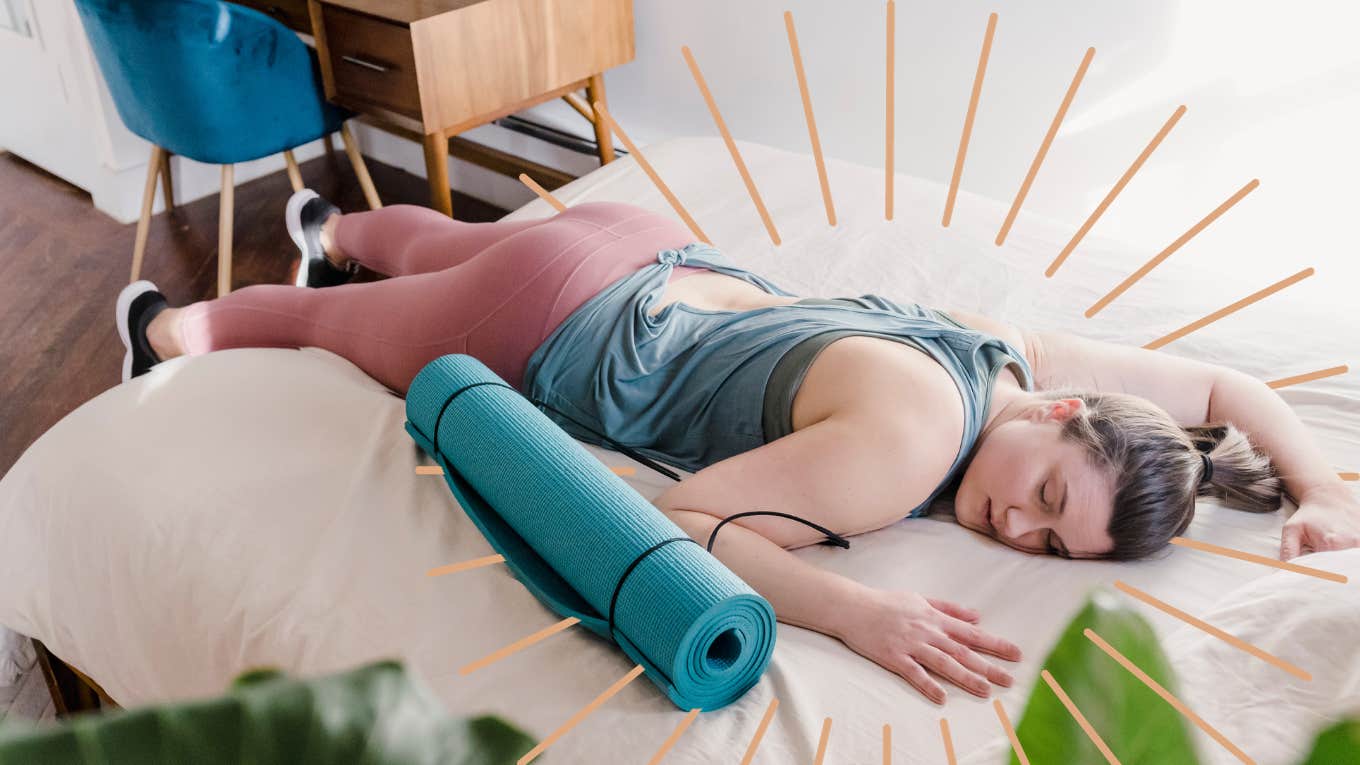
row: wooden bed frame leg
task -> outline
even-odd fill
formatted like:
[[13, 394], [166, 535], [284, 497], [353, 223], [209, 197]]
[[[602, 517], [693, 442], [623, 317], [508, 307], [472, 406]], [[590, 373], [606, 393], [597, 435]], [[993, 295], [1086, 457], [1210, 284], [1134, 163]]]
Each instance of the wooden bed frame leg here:
[[105, 706], [100, 693], [83, 681], [76, 672], [57, 657], [51, 654], [39, 640], [32, 639], [39, 666], [43, 674], [58, 717], [65, 718], [75, 714], [99, 710]]

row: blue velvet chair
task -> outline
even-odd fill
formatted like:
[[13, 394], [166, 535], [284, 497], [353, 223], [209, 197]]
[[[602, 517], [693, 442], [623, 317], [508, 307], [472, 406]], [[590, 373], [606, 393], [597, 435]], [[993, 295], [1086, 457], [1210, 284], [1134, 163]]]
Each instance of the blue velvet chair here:
[[370, 207], [381, 206], [362, 158], [344, 121], [353, 114], [326, 103], [315, 53], [284, 25], [253, 9], [217, 0], [75, 0], [82, 22], [121, 119], [129, 130], [153, 144], [134, 249], [131, 280], [139, 278], [158, 178], [162, 179], [167, 209], [173, 205], [168, 159], [171, 154], [222, 166], [219, 236], [218, 294], [231, 290], [231, 246], [233, 219], [234, 164], [283, 152], [294, 189], [302, 186], [292, 148], [339, 131]]

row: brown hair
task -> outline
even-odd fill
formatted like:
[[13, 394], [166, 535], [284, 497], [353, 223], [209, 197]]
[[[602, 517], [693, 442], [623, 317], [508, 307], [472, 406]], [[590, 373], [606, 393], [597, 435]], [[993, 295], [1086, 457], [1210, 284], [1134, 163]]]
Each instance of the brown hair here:
[[[1112, 551], [1103, 557], [1122, 560], [1142, 558], [1164, 547], [1172, 537], [1183, 534], [1192, 521], [1197, 495], [1217, 496], [1230, 506], [1253, 512], [1272, 512], [1281, 506], [1283, 486], [1270, 459], [1252, 445], [1246, 434], [1227, 421], [1183, 428], [1163, 409], [1142, 397], [1121, 393], [1080, 392], [1068, 389], [1042, 391], [1045, 400], [1080, 398], [1086, 406], [1063, 422], [1061, 436], [1083, 446], [1093, 465], [1113, 472], [1114, 485], [1113, 512], [1107, 531], [1115, 543]], [[1200, 483], [1205, 470], [1200, 452], [1207, 451], [1213, 467], [1209, 483]]]

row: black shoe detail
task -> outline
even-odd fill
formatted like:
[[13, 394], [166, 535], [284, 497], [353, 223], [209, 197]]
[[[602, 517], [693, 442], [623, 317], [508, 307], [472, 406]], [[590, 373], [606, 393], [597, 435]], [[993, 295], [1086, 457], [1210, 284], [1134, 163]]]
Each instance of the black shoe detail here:
[[295, 285], [316, 288], [334, 286], [348, 282], [357, 269], [357, 264], [352, 262], [345, 268], [336, 267], [326, 256], [321, 241], [321, 231], [324, 223], [332, 215], [341, 213], [338, 207], [308, 189], [302, 189], [290, 198], [286, 212], [286, 221], [290, 236], [300, 251], [300, 259]]
[[144, 374], [161, 361], [147, 338], [147, 329], [152, 319], [169, 306], [165, 296], [157, 290], [154, 284], [148, 281], [139, 281], [125, 287], [119, 297], [117, 323], [120, 336], [125, 346], [122, 380], [126, 381]]

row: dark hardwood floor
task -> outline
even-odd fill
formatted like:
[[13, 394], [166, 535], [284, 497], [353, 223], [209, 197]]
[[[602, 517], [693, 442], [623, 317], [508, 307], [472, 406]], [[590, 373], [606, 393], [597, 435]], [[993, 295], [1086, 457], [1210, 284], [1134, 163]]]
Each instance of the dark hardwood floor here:
[[[0, 476], [7, 472], [25, 449], [53, 424], [81, 404], [120, 382], [122, 351], [113, 316], [117, 293], [128, 281], [136, 224], [122, 225], [95, 209], [87, 193], [10, 154], [0, 154]], [[175, 306], [216, 295], [218, 198], [214, 195], [153, 217], [141, 277], [154, 280]], [[290, 283], [296, 266], [297, 252], [286, 232], [282, 213], [291, 189], [284, 171], [237, 186], [234, 235], [233, 288], [260, 283]], [[312, 160], [301, 165], [304, 182], [348, 212], [366, 209], [359, 187], [342, 153]], [[429, 203], [425, 180], [369, 159], [369, 167], [384, 204]], [[474, 221], [495, 220], [506, 212], [455, 192], [453, 203], [459, 219]]]

